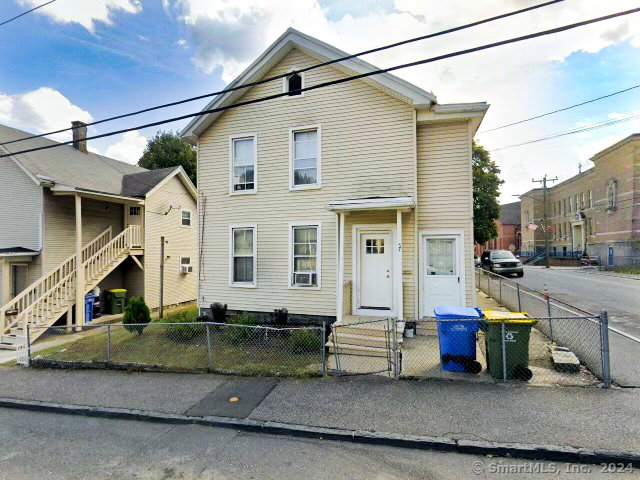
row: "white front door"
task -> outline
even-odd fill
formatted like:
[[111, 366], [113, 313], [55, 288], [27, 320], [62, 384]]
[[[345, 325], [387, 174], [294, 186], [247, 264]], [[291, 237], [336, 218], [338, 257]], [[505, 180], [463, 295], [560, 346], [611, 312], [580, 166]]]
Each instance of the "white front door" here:
[[392, 236], [390, 232], [364, 232], [360, 234], [359, 253], [358, 306], [358, 313], [365, 314], [374, 314], [378, 311], [380, 316], [391, 314], [393, 306], [393, 255]]
[[435, 306], [462, 306], [462, 291], [464, 287], [461, 277], [462, 262], [460, 260], [459, 244], [460, 240], [458, 236], [448, 236], [423, 236], [422, 296], [423, 302], [422, 316], [432, 317]]

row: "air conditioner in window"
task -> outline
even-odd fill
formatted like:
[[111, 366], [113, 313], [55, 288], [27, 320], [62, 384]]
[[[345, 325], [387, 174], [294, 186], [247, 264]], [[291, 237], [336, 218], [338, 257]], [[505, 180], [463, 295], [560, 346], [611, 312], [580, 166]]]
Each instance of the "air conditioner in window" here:
[[312, 273], [294, 273], [294, 285], [308, 286], [312, 285]]
[[181, 265], [180, 270], [181, 273], [183, 274], [192, 273], [193, 271], [193, 266], [191, 265]]

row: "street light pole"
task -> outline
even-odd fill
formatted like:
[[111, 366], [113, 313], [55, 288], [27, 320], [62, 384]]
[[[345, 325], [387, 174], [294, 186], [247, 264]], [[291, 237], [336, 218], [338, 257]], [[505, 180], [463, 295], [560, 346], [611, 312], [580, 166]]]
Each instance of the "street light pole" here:
[[553, 182], [557, 181], [557, 177], [553, 179], [547, 179], [546, 173], [542, 180], [538, 180], [532, 179], [532, 182], [537, 183], [542, 183], [543, 199], [543, 229], [545, 244], [545, 268], [550, 268], [549, 256], [550, 252], [549, 239], [548, 225], [547, 206], [547, 181]]

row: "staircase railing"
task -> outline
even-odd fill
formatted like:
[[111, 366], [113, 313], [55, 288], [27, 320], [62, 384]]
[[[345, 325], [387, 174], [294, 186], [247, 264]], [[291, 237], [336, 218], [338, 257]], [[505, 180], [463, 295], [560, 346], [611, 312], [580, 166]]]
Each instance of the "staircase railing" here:
[[[74, 254], [66, 259], [47, 274], [41, 277], [30, 285], [15, 297], [0, 308], [0, 335], [6, 334], [8, 330], [14, 326], [19, 316], [27, 309], [28, 309], [76, 270], [76, 255]], [[96, 245], [103, 244], [107, 244], [111, 241], [112, 227], [110, 226], [91, 242], [83, 248], [82, 257], [90, 258], [89, 253]], [[7, 325], [7, 314], [8, 312], [15, 316], [11, 322], [11, 325]]]
[[83, 263], [103, 248], [107, 244], [112, 240], [112, 228], [111, 226], [103, 232], [91, 242], [84, 247], [82, 254], [82, 261]]
[[98, 276], [119, 257], [123, 254], [129, 251], [132, 247], [141, 245], [138, 243], [142, 237], [142, 226], [130, 225], [118, 235], [114, 239], [83, 263], [86, 284], [92, 283], [90, 281]]

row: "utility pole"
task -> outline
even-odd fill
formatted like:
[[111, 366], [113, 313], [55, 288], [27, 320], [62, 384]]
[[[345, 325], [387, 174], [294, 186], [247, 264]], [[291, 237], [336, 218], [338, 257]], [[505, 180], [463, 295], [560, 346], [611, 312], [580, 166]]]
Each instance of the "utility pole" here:
[[549, 268], [549, 256], [550, 252], [549, 241], [548, 222], [547, 209], [547, 182], [549, 181], [554, 182], [558, 180], [558, 178], [548, 179], [546, 173], [542, 180], [538, 180], [532, 179], [532, 183], [541, 183], [543, 192], [543, 228], [545, 243], [545, 268]]

